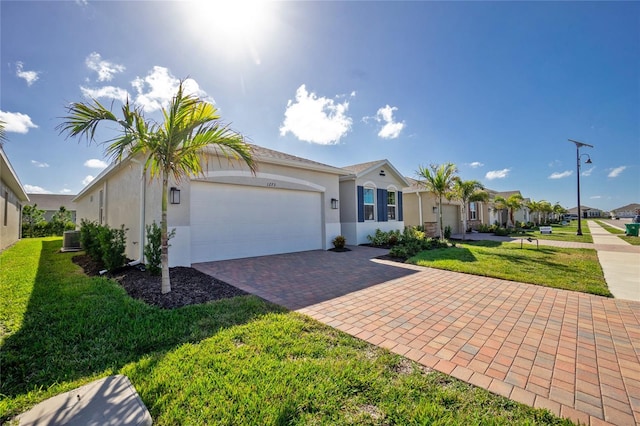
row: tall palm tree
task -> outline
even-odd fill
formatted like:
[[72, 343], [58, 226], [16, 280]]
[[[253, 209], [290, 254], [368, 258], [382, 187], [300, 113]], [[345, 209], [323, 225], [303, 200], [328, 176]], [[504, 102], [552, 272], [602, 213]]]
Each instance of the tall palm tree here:
[[462, 204], [463, 217], [463, 240], [465, 240], [467, 226], [468, 206], [470, 202], [474, 202], [487, 201], [489, 196], [484, 187], [479, 181], [475, 180], [464, 181], [457, 177], [454, 180], [452, 191], [452, 198], [460, 200]]
[[493, 208], [499, 212], [499, 221], [498, 225], [502, 227], [504, 223], [503, 220], [503, 212], [504, 210], [508, 210], [507, 201], [504, 197], [500, 196], [496, 196], [493, 201]]
[[553, 209], [552, 204], [545, 200], [540, 201], [540, 210], [544, 215], [545, 224], [549, 224], [549, 216], [553, 211]]
[[150, 172], [150, 178], [162, 180], [161, 230], [162, 293], [171, 292], [168, 262], [168, 237], [167, 220], [168, 186], [170, 177], [178, 182], [185, 178], [203, 173], [203, 153], [206, 146], [213, 145], [219, 148], [219, 152], [230, 158], [243, 160], [254, 174], [256, 166], [251, 149], [242, 136], [221, 123], [219, 114], [214, 106], [193, 95], [185, 94], [183, 88], [184, 81], [180, 81], [177, 91], [167, 108], [161, 108], [164, 121], [160, 123], [145, 118], [141, 108], [130, 105], [128, 100], [122, 107], [122, 118], [117, 116], [94, 99], [89, 103], [73, 103], [67, 108], [68, 114], [57, 129], [71, 137], [85, 138], [90, 143], [95, 141], [95, 133], [99, 123], [106, 122], [119, 125], [119, 136], [101, 143], [106, 145], [105, 154], [118, 162], [126, 158], [141, 155], [144, 159], [144, 170]]
[[519, 194], [516, 193], [509, 196], [506, 200], [506, 206], [509, 212], [509, 218], [511, 226], [515, 226], [514, 212], [522, 208], [524, 202], [524, 198]]
[[429, 191], [435, 193], [438, 197], [438, 206], [440, 233], [440, 239], [444, 241], [444, 233], [442, 213], [442, 201], [443, 197], [449, 196], [452, 191], [454, 180], [458, 171], [456, 167], [453, 163], [448, 163], [439, 165], [432, 164], [429, 168], [420, 166], [416, 173], [419, 180], [420, 185]]
[[536, 219], [535, 221], [536, 225], [540, 225], [540, 218], [541, 204], [532, 199], [528, 202], [526, 207], [527, 207], [531, 215], [535, 215]]
[[558, 202], [556, 202], [553, 206], [553, 212], [555, 216], [555, 219], [557, 219], [567, 212], [567, 210]]

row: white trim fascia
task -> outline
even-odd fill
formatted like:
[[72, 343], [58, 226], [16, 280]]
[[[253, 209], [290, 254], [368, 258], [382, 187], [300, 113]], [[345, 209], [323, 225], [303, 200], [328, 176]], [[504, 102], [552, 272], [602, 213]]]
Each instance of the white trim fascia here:
[[[270, 180], [289, 183], [293, 186], [298, 186], [310, 191], [319, 192], [326, 192], [326, 188], [322, 186], [305, 180], [294, 178], [289, 176], [266, 173], [256, 172], [255, 175], [248, 171], [240, 170], [221, 170], [217, 171], [208, 171], [199, 176], [190, 178], [193, 181], [206, 181], [215, 182], [215, 178], [236, 177], [245, 178], [250, 183], [254, 183], [250, 186], [258, 186], [259, 180]], [[283, 189], [296, 189], [294, 188], [280, 188]], [[229, 184], [230, 182], [218, 182]], [[255, 182], [251, 182], [251, 180], [255, 180]]]
[[120, 161], [113, 162], [106, 168], [101, 172], [75, 196], [72, 200], [73, 203], [83, 198], [90, 189], [97, 185], [103, 180], [117, 170], [126, 163], [130, 161], [131, 157], [128, 157]]
[[26, 192], [10, 162], [3, 148], [0, 147], [0, 158], [5, 167], [0, 168], [0, 177], [1, 175], [2, 169], [7, 168], [9, 172], [9, 176], [13, 181], [13, 182], [5, 180], [6, 184], [18, 197], [20, 202], [30, 202], [29, 198]]

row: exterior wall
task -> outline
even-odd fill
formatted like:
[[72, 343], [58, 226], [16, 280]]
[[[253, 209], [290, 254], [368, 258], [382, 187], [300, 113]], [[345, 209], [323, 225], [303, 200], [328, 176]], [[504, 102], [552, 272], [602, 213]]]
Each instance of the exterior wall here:
[[4, 181], [0, 181], [0, 251], [12, 245], [20, 239], [22, 206], [17, 196], [13, 191]]
[[[426, 235], [432, 237], [439, 236], [440, 232], [439, 227], [439, 215], [437, 210], [438, 204], [438, 197], [433, 193], [426, 191], [419, 191], [419, 198], [415, 192], [404, 194], [404, 221], [406, 225], [415, 226], [424, 226]], [[453, 234], [462, 232], [462, 219], [459, 202], [443, 199], [443, 226], [450, 226]], [[422, 222], [420, 222], [420, 201], [422, 204]]]
[[[398, 192], [403, 192], [403, 186], [406, 184], [400, 180], [392, 173], [390, 169], [382, 167], [386, 170], [386, 176], [380, 176], [378, 169], [358, 177], [354, 180], [341, 182], [342, 190], [342, 200], [350, 206], [345, 215], [342, 225], [343, 234], [347, 239], [348, 243], [357, 245], [369, 243], [368, 236], [374, 234], [377, 229], [387, 232], [393, 230], [403, 230], [405, 225], [404, 220], [378, 221], [377, 216], [375, 221], [357, 222], [357, 186], [372, 186], [378, 189], [383, 189], [387, 190], [392, 189]], [[406, 213], [405, 200], [405, 194], [403, 194], [403, 218]], [[378, 206], [377, 194], [374, 194], [375, 200], [375, 205]], [[398, 217], [398, 210], [396, 210], [396, 217]]]
[[[133, 162], [127, 162], [118, 167], [117, 171], [109, 176], [75, 201], [77, 207], [76, 212], [78, 223], [83, 219], [100, 223], [100, 191], [103, 191], [103, 206], [102, 223], [116, 229], [123, 225], [128, 229], [126, 234], [127, 242], [125, 254], [129, 258], [134, 260], [139, 259], [141, 249], [144, 239], [142, 239], [140, 217], [142, 197], [140, 196], [142, 185], [142, 166]], [[153, 191], [153, 186], [144, 188], [148, 198]], [[146, 213], [153, 214], [149, 207], [150, 202], [147, 198]], [[159, 217], [160, 213], [158, 204], [157, 222], [159, 223]]]
[[[251, 174], [247, 166], [238, 162], [219, 161], [215, 159], [210, 159], [210, 163], [217, 164], [216, 168], [210, 168], [201, 176], [194, 177], [193, 180], [238, 185], [319, 192], [323, 194], [322, 200], [321, 229], [323, 241], [323, 250], [333, 247], [332, 242], [335, 237], [341, 234], [340, 209], [331, 209], [331, 198], [340, 199], [338, 175], [320, 171], [304, 169], [292, 166], [259, 162], [258, 169], [255, 175]], [[191, 232], [198, 232], [191, 229], [190, 217], [191, 195], [189, 181], [174, 185], [181, 191], [180, 196], [181, 200], [180, 205], [169, 205], [168, 212], [169, 229], [176, 228], [176, 236], [171, 240], [170, 255], [170, 266], [190, 266], [191, 262], [186, 260], [191, 257]]]

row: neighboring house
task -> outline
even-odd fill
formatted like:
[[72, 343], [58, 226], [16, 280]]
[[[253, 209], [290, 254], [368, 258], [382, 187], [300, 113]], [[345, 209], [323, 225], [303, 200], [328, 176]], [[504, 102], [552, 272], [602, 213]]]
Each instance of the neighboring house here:
[[[405, 224], [409, 226], [423, 226], [426, 234], [431, 237], [439, 237], [438, 196], [424, 188], [417, 180], [405, 176], [405, 178], [411, 185], [403, 189], [405, 196]], [[462, 233], [463, 222], [462, 209], [462, 202], [458, 200], [449, 200], [444, 197], [442, 201], [443, 219], [443, 226], [451, 228], [452, 235]], [[482, 224], [488, 224], [490, 204], [486, 202], [469, 202], [467, 208], [467, 229], [476, 229]]]
[[404, 230], [404, 205], [403, 188], [410, 184], [386, 159], [342, 167], [348, 174], [339, 178], [340, 198], [340, 218], [342, 235], [346, 238], [347, 243], [355, 245], [369, 243], [367, 236], [374, 234], [377, 229], [387, 232], [393, 230]]
[[28, 194], [30, 201], [28, 204], [32, 206], [37, 204], [37, 209], [44, 210], [44, 218], [46, 221], [50, 221], [55, 213], [57, 213], [62, 205], [69, 212], [71, 213], [71, 220], [76, 224], [76, 205], [72, 202], [76, 195], [52, 194], [32, 194]]
[[20, 239], [21, 231], [22, 206], [29, 202], [29, 198], [24, 189], [10, 163], [2, 147], [0, 145], [0, 252]]
[[[489, 224], [497, 223], [503, 226], [507, 224], [509, 220], [509, 214], [508, 209], [498, 210], [493, 207], [489, 208]], [[531, 221], [531, 216], [530, 212], [526, 206], [530, 199], [526, 198], [523, 198], [522, 208], [519, 209], [514, 212], [514, 220], [517, 222], [522, 222], [526, 223]], [[496, 197], [500, 196], [506, 200], [511, 196], [515, 194], [523, 195], [518, 191], [509, 191], [499, 192], [488, 189], [491, 205]]]
[[[380, 229], [403, 229], [401, 188], [407, 183], [386, 160], [370, 164], [377, 170], [358, 169], [354, 171], [335, 167], [261, 147], [251, 145], [258, 167], [255, 177], [244, 163], [223, 157], [215, 148], [209, 148], [204, 159], [211, 167], [203, 175], [170, 184], [168, 212], [168, 228], [176, 230], [175, 237], [170, 240], [170, 266], [189, 266], [193, 263], [310, 250], [331, 248], [333, 238], [346, 233], [347, 244], [367, 243], [365, 232]], [[78, 220], [87, 219], [118, 228], [123, 224], [128, 229], [126, 255], [133, 260], [142, 259], [145, 240], [145, 224], [160, 223], [161, 183], [144, 175], [140, 158], [130, 158], [109, 166], [75, 197]], [[360, 210], [370, 212], [369, 199], [361, 201], [359, 188], [374, 188], [374, 221], [358, 222]], [[394, 196], [396, 211], [392, 211]], [[379, 213], [384, 206], [384, 215]]]
[[640, 204], [636, 203], [632, 203], [615, 209], [611, 212], [615, 217], [624, 218], [631, 218], [639, 214], [640, 214]]
[[[598, 218], [608, 216], [601, 210], [581, 205], [580, 209], [581, 209], [582, 218]], [[578, 211], [577, 206], [568, 210], [568, 213], [572, 215], [577, 215]]]

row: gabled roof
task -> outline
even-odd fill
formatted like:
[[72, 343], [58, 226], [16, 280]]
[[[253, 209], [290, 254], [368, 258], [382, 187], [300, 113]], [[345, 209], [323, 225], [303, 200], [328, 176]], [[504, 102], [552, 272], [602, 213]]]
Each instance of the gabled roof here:
[[635, 211], [640, 210], [640, 204], [636, 203], [631, 203], [633, 204], [628, 204], [628, 205], [613, 209], [612, 211]]
[[[249, 144], [253, 152], [254, 159], [258, 162], [258, 169], [260, 162], [272, 164], [283, 165], [307, 170], [311, 170], [334, 174], [342, 176], [349, 174], [343, 169], [310, 160], [252, 144]], [[76, 201], [83, 197], [88, 190], [102, 181], [107, 177], [114, 173], [130, 161], [132, 161], [131, 156], [119, 162], [115, 162], [111, 164], [104, 170], [90, 183], [78, 193], [72, 201]], [[225, 156], [222, 150], [214, 146], [206, 147], [204, 152], [208, 154]]]
[[260, 162], [260, 161], [273, 164], [278, 164], [307, 169], [322, 171], [340, 175], [348, 174], [344, 170], [339, 168], [311, 160], [270, 149], [261, 146], [250, 144], [255, 158]]
[[37, 204], [37, 206], [40, 210], [51, 211], [58, 211], [61, 206], [64, 206], [68, 211], [72, 211], [76, 209], [76, 206], [72, 202], [76, 195], [54, 194], [28, 194], [30, 199], [29, 205], [33, 205]]
[[341, 177], [341, 180], [346, 180], [358, 178], [378, 169], [385, 168], [390, 169], [405, 186], [410, 186], [410, 184], [407, 180], [386, 158], [382, 160], [379, 160], [351, 165], [342, 167], [342, 169], [349, 173], [345, 176]]
[[29, 198], [25, 191], [6, 154], [0, 145], [0, 180], [4, 182], [7, 187], [11, 189], [16, 195], [21, 202], [28, 202]]

